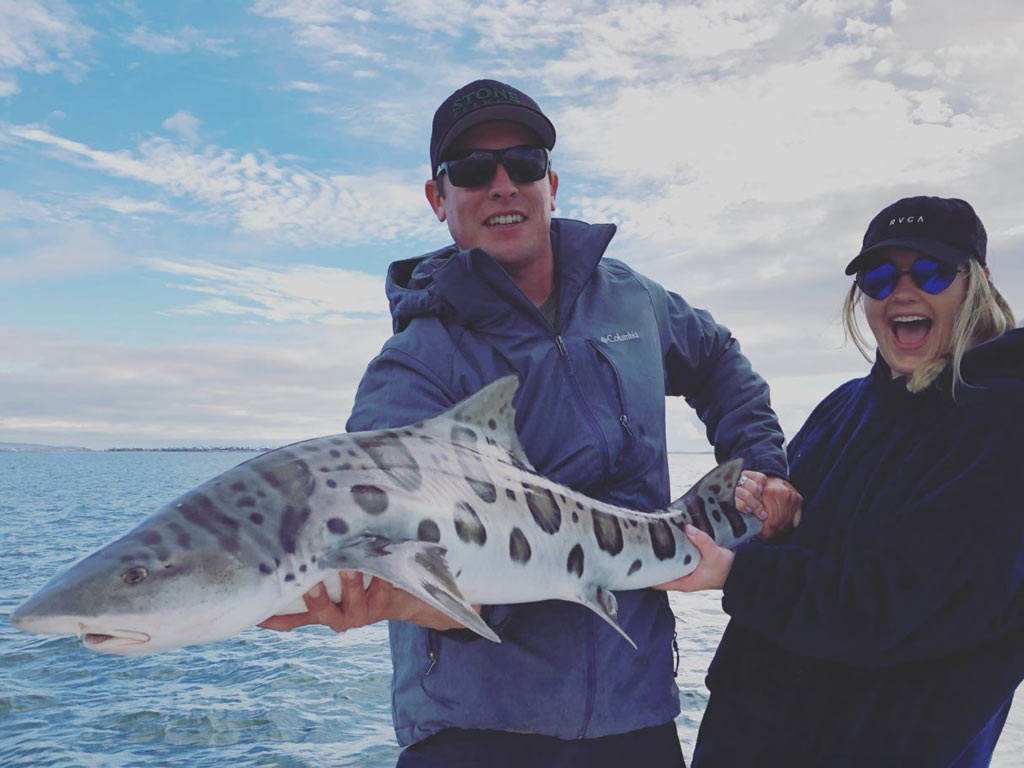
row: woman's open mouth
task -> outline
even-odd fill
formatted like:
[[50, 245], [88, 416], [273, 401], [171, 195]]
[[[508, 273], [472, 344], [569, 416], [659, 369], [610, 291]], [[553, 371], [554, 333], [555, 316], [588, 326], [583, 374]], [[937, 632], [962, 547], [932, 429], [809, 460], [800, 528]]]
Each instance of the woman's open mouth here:
[[896, 346], [903, 350], [912, 350], [921, 347], [926, 341], [932, 326], [932, 319], [919, 315], [908, 315], [891, 318], [891, 326]]

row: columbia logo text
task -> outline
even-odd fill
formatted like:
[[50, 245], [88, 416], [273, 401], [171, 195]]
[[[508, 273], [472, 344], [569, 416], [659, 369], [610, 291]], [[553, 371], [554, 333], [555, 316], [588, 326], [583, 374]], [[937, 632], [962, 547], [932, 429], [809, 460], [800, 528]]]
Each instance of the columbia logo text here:
[[625, 332], [617, 332], [601, 336], [599, 340], [603, 343], [608, 344], [621, 342], [640, 339], [639, 333], [632, 331]]

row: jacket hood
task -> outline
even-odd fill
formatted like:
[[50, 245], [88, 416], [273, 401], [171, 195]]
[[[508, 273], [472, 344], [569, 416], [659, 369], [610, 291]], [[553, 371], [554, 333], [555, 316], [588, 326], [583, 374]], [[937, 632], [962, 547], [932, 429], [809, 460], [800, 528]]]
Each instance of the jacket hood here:
[[[451, 318], [467, 324], [484, 322], [502, 308], [511, 312], [518, 308], [534, 310], [534, 306], [497, 262], [482, 249], [473, 248], [462, 251], [452, 244], [444, 248], [418, 257], [393, 262], [388, 269], [386, 288], [395, 333], [401, 330], [415, 317], [432, 316]], [[616, 230], [613, 224], [593, 224], [567, 219], [551, 219], [551, 237], [559, 289], [559, 307], [571, 305], [594, 271]]]

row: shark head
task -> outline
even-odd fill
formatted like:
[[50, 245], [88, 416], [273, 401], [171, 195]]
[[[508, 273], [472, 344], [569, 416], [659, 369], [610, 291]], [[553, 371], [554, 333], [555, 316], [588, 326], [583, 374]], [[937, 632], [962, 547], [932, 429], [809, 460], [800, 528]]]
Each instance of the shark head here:
[[187, 495], [142, 523], [139, 527], [74, 564], [56, 576], [15, 610], [10, 621], [19, 629], [38, 633], [78, 635], [89, 650], [122, 654], [144, 654], [225, 638], [267, 616], [268, 579], [214, 537], [189, 536], [189, 531], [167, 520], [168, 512], [190, 502]]

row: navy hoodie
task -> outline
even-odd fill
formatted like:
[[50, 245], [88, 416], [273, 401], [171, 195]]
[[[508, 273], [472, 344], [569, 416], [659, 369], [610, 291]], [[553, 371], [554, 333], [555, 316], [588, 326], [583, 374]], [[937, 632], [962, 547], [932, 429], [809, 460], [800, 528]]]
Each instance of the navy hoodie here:
[[793, 482], [804, 495], [803, 523], [780, 543], [750, 543], [740, 546], [724, 588], [723, 606], [732, 618], [707, 676], [711, 697], [696, 747], [694, 766], [987, 766], [1024, 668], [1024, 506], [1021, 502], [1021, 469], [1024, 464], [1024, 330], [1017, 329], [968, 352], [961, 368], [968, 385], [952, 396], [949, 369], [927, 390], [912, 395], [880, 357], [868, 377], [844, 384], [819, 405], [789, 446]]
[[[670, 502], [665, 432], [665, 394], [685, 396], [704, 422], [719, 459], [742, 456], [749, 467], [780, 476], [788, 474], [781, 432], [769, 405], [767, 385], [751, 368], [732, 335], [709, 316], [613, 259], [602, 258], [615, 227], [555, 219], [551, 230], [558, 284], [558, 321], [554, 328], [497, 263], [481, 250], [459, 251], [454, 247], [391, 265], [387, 286], [396, 332], [361, 380], [348, 429], [360, 430], [400, 426], [433, 416], [503, 375], [514, 372], [520, 376], [516, 424], [522, 444], [538, 472], [596, 498], [640, 510], [662, 509]], [[448, 727], [523, 731], [571, 739], [621, 733], [671, 721], [679, 711], [671, 648], [674, 620], [663, 592], [642, 590], [617, 593], [620, 624], [639, 646], [637, 652], [586, 607], [562, 601], [485, 607], [483, 616], [503, 639], [498, 645], [466, 631], [436, 632], [404, 622], [391, 622], [394, 721], [399, 742], [406, 746]]]

